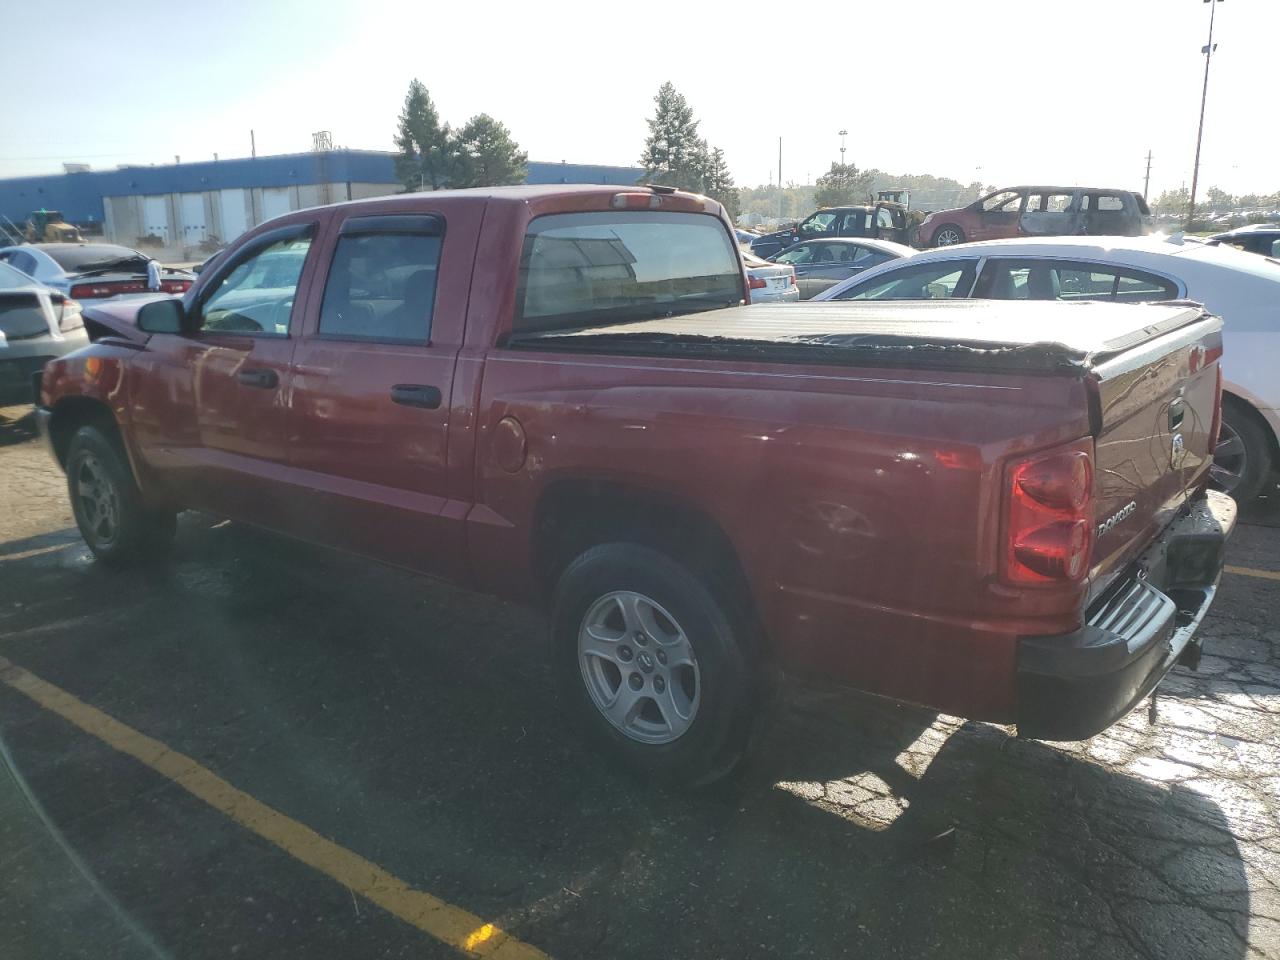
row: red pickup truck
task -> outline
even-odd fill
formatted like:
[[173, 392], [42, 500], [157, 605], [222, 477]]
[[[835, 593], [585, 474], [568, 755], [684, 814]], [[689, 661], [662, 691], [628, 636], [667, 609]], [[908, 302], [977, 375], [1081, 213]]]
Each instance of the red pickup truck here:
[[742, 755], [778, 672], [831, 681], [1054, 739], [1087, 738], [1128, 712], [1176, 662], [1197, 658], [1196, 628], [1213, 599], [1235, 504], [1205, 487], [1219, 412], [1220, 323], [1197, 306], [987, 302], [741, 306], [747, 290], [730, 223], [716, 202], [666, 188], [550, 187], [412, 194], [290, 213], [246, 234], [207, 268], [185, 297], [101, 305], [85, 313], [93, 343], [44, 369], [37, 419], [63, 467], [80, 532], [102, 563], [164, 553], [178, 509], [195, 508], [547, 608], [553, 665], [582, 719], [614, 753], [671, 782], [702, 783], [728, 772]]

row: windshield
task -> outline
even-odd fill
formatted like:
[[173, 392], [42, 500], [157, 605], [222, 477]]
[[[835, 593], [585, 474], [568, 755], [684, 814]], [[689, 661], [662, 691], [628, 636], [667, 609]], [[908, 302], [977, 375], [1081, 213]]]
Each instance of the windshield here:
[[514, 329], [517, 333], [600, 325], [731, 306], [743, 300], [741, 258], [720, 220], [710, 215], [667, 212], [573, 213], [540, 217], [532, 222], [525, 240], [518, 277], [517, 312]]
[[68, 273], [73, 273], [103, 265], [118, 263], [146, 262], [150, 258], [135, 250], [121, 246], [102, 244], [76, 244], [60, 245], [48, 244], [39, 248]]

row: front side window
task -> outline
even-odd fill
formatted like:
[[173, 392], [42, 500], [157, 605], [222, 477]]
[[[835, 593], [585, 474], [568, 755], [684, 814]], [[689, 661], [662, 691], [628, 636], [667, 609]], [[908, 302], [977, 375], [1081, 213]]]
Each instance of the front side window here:
[[518, 276], [517, 311], [513, 328], [518, 333], [597, 326], [707, 310], [740, 304], [744, 295], [741, 260], [731, 239], [720, 220], [712, 215], [654, 211], [558, 214], [534, 218], [525, 237]]
[[952, 299], [966, 297], [973, 281], [974, 261], [945, 261], [906, 267], [890, 271], [864, 283], [853, 287], [837, 295], [835, 299], [850, 300]]
[[981, 203], [981, 209], [985, 212], [1012, 212], [1018, 209], [1021, 199], [1021, 194], [1016, 191], [1003, 191], [984, 199]]
[[774, 262], [783, 264], [796, 265], [814, 262], [817, 250], [816, 245], [812, 244], [800, 244], [775, 257]]
[[837, 215], [831, 212], [821, 212], [814, 215], [802, 223], [800, 227], [800, 233], [805, 235], [824, 234], [831, 231]]
[[319, 324], [319, 334], [349, 339], [429, 342], [442, 240], [439, 220], [429, 217], [371, 217], [349, 222], [347, 226], [363, 232], [351, 232], [346, 228], [338, 240], [325, 289]]
[[878, 227], [885, 228], [893, 228], [894, 224], [892, 211], [886, 208], [879, 208], [876, 214]]
[[275, 336], [287, 336], [298, 283], [311, 242], [309, 236], [294, 236], [270, 244], [237, 263], [230, 271], [217, 280], [210, 294], [204, 299], [201, 309], [202, 329], [211, 332], [233, 332]]

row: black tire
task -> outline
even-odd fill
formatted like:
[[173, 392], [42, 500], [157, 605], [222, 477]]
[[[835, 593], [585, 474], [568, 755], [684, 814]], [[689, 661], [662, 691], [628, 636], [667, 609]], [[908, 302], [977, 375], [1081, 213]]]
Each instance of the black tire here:
[[126, 457], [114, 438], [94, 426], [83, 426], [74, 434], [69, 445], [66, 466], [68, 490], [77, 524], [86, 543], [98, 561], [112, 566], [166, 557], [171, 547], [176, 527], [176, 514], [172, 511], [149, 508], [144, 504]]
[[[699, 787], [727, 776], [741, 761], [767, 703], [761, 680], [763, 674], [747, 619], [725, 598], [729, 595], [660, 551], [630, 543], [612, 543], [592, 547], [572, 562], [562, 574], [555, 592], [550, 636], [558, 678], [570, 711], [610, 753], [649, 778], [674, 787]], [[590, 612], [616, 592], [634, 593], [659, 605], [693, 650], [696, 668], [686, 668], [685, 680], [696, 669], [696, 704], [686, 729], [670, 742], [642, 742], [614, 724], [592, 698], [590, 673], [579, 653], [579, 635]], [[655, 689], [661, 669], [646, 676], [639, 669], [642, 650], [636, 647], [629, 665], [647, 693]], [[627, 683], [619, 672], [618, 695]], [[678, 679], [672, 670], [672, 691]]]
[[1222, 427], [1215, 450], [1214, 464], [1211, 472], [1215, 485], [1241, 503], [1255, 499], [1271, 479], [1273, 464], [1270, 438], [1256, 416], [1244, 405], [1234, 400], [1225, 400], [1222, 409]]
[[[935, 229], [931, 241], [931, 247], [949, 246], [965, 242], [965, 234], [959, 226], [953, 223], [945, 223]], [[944, 237], [949, 238], [943, 242]], [[957, 239], [949, 239], [953, 236]]]

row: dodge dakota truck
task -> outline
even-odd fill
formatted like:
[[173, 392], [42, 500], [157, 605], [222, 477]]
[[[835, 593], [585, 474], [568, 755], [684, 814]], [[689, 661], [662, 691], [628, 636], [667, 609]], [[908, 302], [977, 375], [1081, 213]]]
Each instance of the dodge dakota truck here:
[[743, 306], [748, 293], [730, 222], [715, 201], [664, 187], [554, 186], [410, 194], [295, 212], [256, 227], [220, 256], [184, 297], [100, 304], [85, 313], [92, 344], [47, 366], [38, 384], [38, 422], [66, 476], [75, 518], [91, 552], [105, 565], [164, 556], [179, 510], [193, 508], [545, 608], [550, 626], [549, 657], [572, 708], [606, 753], [668, 782], [697, 785], [727, 773], [744, 753], [779, 675], [831, 682], [1056, 739], [1090, 738], [1144, 699], [1176, 661], [1195, 664], [1198, 626], [1214, 598], [1235, 504], [1206, 486], [1219, 413], [1221, 322], [1193, 304], [950, 302]]

